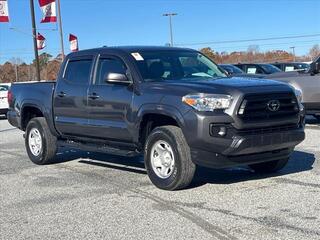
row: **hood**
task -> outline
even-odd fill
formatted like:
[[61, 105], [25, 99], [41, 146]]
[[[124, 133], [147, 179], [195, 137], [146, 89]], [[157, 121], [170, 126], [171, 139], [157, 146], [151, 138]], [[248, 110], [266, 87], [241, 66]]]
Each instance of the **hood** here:
[[229, 78], [224, 78], [204, 80], [187, 80], [183, 81], [179, 80], [172, 80], [157, 82], [148, 82], [144, 84], [145, 90], [150, 94], [154, 94], [154, 96], [158, 94], [173, 95], [178, 95], [182, 96], [186, 94], [195, 93], [210, 93], [231, 94], [236, 92], [239, 93], [256, 93], [261, 92], [284, 91], [291, 91], [290, 87], [286, 84], [278, 81], [262, 79], [247, 78], [237, 77], [233, 77]]
[[251, 87], [256, 87], [263, 86], [261, 87], [270, 86], [275, 86], [284, 85], [284, 84], [277, 81], [266, 79], [255, 78], [247, 77], [233, 77], [229, 78], [224, 78], [218, 79], [211, 81], [213, 84], [226, 86], [233, 87], [241, 88], [246, 87], [244, 88]]
[[211, 88], [238, 88], [236, 89], [242, 88], [255, 87], [278, 86], [287, 85], [278, 81], [265, 79], [255, 78], [236, 77], [232, 77], [230, 78], [223, 78], [203, 80], [171, 80], [160, 82], [152, 82], [156, 85], [161, 86], [171, 87], [175, 86], [183, 88], [200, 88], [204, 89]]

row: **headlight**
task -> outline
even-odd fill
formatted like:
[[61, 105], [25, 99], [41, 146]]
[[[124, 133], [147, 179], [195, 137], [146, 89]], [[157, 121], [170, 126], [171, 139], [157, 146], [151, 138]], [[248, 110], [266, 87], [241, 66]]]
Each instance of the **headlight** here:
[[295, 89], [295, 94], [299, 103], [303, 102], [302, 101], [302, 92], [298, 89], [295, 88], [294, 91]]
[[196, 94], [194, 95], [187, 95], [182, 98], [182, 101], [192, 107], [199, 111], [213, 111], [217, 109], [228, 109], [232, 102], [232, 98], [230, 95], [218, 94]]

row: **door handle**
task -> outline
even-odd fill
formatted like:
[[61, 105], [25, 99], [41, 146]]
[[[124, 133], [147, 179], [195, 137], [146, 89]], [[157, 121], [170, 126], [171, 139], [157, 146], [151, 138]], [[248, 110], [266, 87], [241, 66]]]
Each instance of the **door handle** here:
[[58, 96], [61, 97], [65, 97], [66, 95], [66, 93], [62, 91], [58, 93]]
[[95, 93], [91, 93], [93, 94], [89, 94], [88, 97], [89, 98], [93, 100], [98, 99], [100, 96]]

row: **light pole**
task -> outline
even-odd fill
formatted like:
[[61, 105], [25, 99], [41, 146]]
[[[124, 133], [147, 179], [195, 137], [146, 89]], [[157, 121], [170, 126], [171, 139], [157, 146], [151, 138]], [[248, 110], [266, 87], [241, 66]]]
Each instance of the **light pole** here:
[[166, 14], [162, 14], [164, 15], [162, 16], [169, 17], [169, 21], [170, 33], [170, 45], [172, 48], [173, 44], [173, 36], [172, 21], [172, 17], [177, 15], [177, 13], [164, 13]]
[[295, 46], [293, 46], [289, 48], [292, 49], [293, 57], [293, 61], [295, 62], [296, 61], [295, 50]]
[[40, 71], [39, 58], [37, 44], [37, 38], [36, 27], [35, 18], [34, 5], [34, 1], [32, 0], [30, 0], [31, 19], [32, 21], [32, 31], [34, 47], [35, 60], [36, 70], [36, 77], [37, 81], [40, 81]]
[[62, 22], [60, 0], [57, 0], [57, 6], [58, 14], [59, 24], [60, 38], [61, 52], [62, 58], [62, 62], [64, 59], [65, 55], [64, 50], [64, 46], [63, 35]]

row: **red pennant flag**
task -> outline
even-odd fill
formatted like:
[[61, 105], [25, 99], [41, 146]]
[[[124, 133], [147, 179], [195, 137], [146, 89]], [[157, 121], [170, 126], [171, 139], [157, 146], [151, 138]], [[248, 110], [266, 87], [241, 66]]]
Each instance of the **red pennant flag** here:
[[8, 5], [7, 0], [0, 0], [0, 22], [9, 22], [9, 16]]
[[55, 0], [39, 0], [39, 4], [44, 15], [43, 19], [42, 17], [41, 23], [46, 23], [55, 22], [57, 21], [56, 12], [56, 4]]
[[69, 36], [70, 48], [72, 52], [75, 52], [79, 50], [78, 47], [78, 38], [74, 35], [70, 34]]
[[39, 33], [38, 32], [37, 39], [37, 49], [40, 50], [44, 49], [46, 45], [45, 43], [45, 39], [46, 40], [44, 36], [43, 36]]

